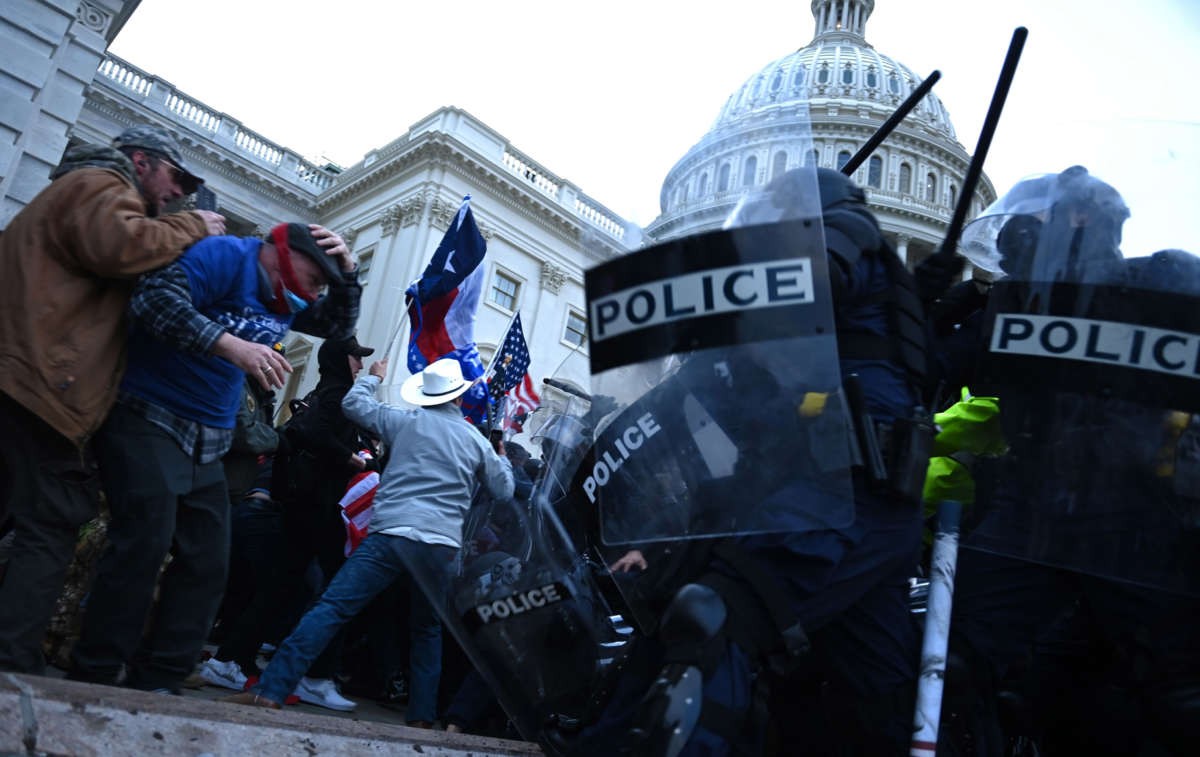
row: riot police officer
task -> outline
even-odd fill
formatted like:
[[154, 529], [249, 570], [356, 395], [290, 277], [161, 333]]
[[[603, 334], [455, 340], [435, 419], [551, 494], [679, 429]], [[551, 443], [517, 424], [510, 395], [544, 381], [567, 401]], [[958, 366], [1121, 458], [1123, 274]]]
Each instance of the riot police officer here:
[[[965, 540], [957, 573], [952, 652], [964, 661], [975, 692], [989, 702], [1024, 669], [1023, 695], [1047, 753], [1130, 754], [1154, 744], [1178, 754], [1194, 745], [1197, 734], [1194, 686], [1200, 671], [1200, 645], [1191, 629], [1200, 614], [1194, 488], [1187, 485], [1188, 431], [1197, 408], [1194, 380], [1174, 372], [1165, 345], [1186, 345], [1186, 333], [1197, 333], [1195, 295], [1200, 285], [1200, 260], [1179, 250], [1127, 261], [1120, 254], [1121, 229], [1130, 212], [1119, 192], [1078, 165], [1063, 172], [1022, 182], [984, 213], [964, 235], [964, 247], [974, 263], [1003, 276], [990, 293], [976, 353], [979, 390], [999, 396], [1000, 417], [1009, 449], [1003, 457], [974, 471], [984, 518]], [[976, 749], [985, 754], [1000, 750], [999, 735], [984, 723]]]
[[[644, 644], [634, 668], [659, 672], [637, 706], [628, 679], [599, 725], [585, 732], [579, 744], [651, 754], [724, 754], [736, 747], [753, 751], [762, 748], [764, 683], [771, 678], [781, 693], [795, 690], [789, 682], [823, 683], [825, 716], [820, 723], [804, 723], [785, 693], [775, 697], [773, 718], [786, 739], [802, 738], [815, 748], [823, 735], [860, 754], [898, 753], [909, 746], [918, 639], [909, 617], [906, 587], [918, 558], [921, 534], [920, 489], [932, 434], [919, 409], [926, 355], [922, 308], [912, 279], [867, 209], [863, 191], [838, 172], [818, 168], [815, 186], [806, 183], [801, 171], [786, 173], [738, 207], [731, 225], [772, 223], [806, 202], [821, 209], [841, 372], [857, 385], [854, 422], [858, 464], [853, 473], [854, 516], [838, 526], [813, 528], [778, 510], [762, 533], [729, 536], [670, 548], [675, 590], [664, 596], [651, 653]], [[750, 344], [710, 368], [701, 353], [685, 361], [675, 379], [696, 394], [707, 409], [705, 424], [753, 426], [756, 415], [769, 415], [775, 428], [787, 428], [798, 415], [812, 421], [841, 401], [841, 396], [805, 396], [803, 404], [780, 411], [780, 390], [764, 377], [769, 355]], [[724, 408], [710, 396], [722, 387], [739, 400], [741, 420], [726, 422]], [[815, 451], [797, 437], [780, 441], [795, 450], [796, 462]], [[722, 492], [763, 493], [765, 485], [747, 480]], [[662, 557], [661, 548], [646, 552], [650, 572]], [[714, 369], [719, 378], [704, 382], [691, 375]], [[792, 487], [788, 496], [802, 498], [816, 493]], [[734, 467], [732, 479], [753, 473]], [[660, 668], [643, 658], [656, 653]], [[738, 506], [752, 509], [763, 502], [744, 502]]]

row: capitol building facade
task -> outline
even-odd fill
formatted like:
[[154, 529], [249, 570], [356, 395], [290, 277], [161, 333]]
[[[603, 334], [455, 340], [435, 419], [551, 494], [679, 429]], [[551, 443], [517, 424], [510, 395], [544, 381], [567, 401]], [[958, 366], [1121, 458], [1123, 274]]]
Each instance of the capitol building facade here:
[[[661, 191], [661, 215], [641, 233], [600, 201], [517, 148], [475, 116], [454, 107], [442, 108], [413, 124], [408, 131], [346, 168], [310, 161], [131, 63], [107, 54], [107, 47], [140, 0], [13, 0], [7, 25], [0, 25], [0, 44], [7, 52], [0, 64], [0, 131], [12, 138], [0, 151], [0, 228], [49, 181], [49, 172], [71, 143], [108, 141], [129, 125], [154, 122], [178, 135], [188, 161], [203, 177], [232, 234], [260, 235], [279, 221], [317, 221], [341, 234], [359, 258], [365, 287], [358, 339], [384, 351], [402, 316], [403, 289], [421, 273], [465, 194], [471, 194], [474, 213], [488, 244], [483, 296], [475, 333], [485, 362], [495, 350], [512, 315], [520, 312], [529, 344], [534, 381], [555, 373], [570, 353], [587, 353], [582, 271], [635, 246], [718, 227], [743, 192], [807, 161], [835, 168], [846, 161], [920, 81], [912, 71], [866, 44], [865, 28], [874, 0], [813, 0], [816, 33], [811, 43], [755, 72], [721, 107], [712, 129], [668, 172]], [[929, 95], [853, 177], [864, 188], [885, 232], [911, 266], [938, 247], [954, 206], [969, 157], [957, 140], [947, 112], [937, 98]], [[296, 369], [281, 401], [301, 395], [317, 383], [315, 339], [293, 334], [287, 356]], [[985, 177], [972, 200], [972, 216], [995, 197]], [[401, 337], [389, 381], [399, 384], [406, 376]], [[585, 388], [589, 378], [579, 369], [562, 379]], [[546, 386], [543, 401], [556, 402], [565, 396]]]

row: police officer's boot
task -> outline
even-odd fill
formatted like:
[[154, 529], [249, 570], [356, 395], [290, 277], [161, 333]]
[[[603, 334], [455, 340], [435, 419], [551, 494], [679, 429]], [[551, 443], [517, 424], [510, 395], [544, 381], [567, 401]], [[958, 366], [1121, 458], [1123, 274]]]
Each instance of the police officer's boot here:
[[643, 699], [630, 734], [630, 754], [675, 757], [688, 741], [700, 715], [702, 703], [703, 670], [715, 663], [713, 649], [719, 649], [719, 642], [727, 614], [725, 603], [713, 589], [699, 584], [687, 584], [678, 591], [664, 613], [659, 626], [659, 637], [667, 652], [665, 665]]

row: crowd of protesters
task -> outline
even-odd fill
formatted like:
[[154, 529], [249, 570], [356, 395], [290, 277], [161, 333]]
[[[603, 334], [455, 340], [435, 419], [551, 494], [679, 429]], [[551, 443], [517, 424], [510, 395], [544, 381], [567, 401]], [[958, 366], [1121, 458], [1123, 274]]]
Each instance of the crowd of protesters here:
[[[358, 695], [404, 703], [408, 723], [428, 728], [438, 718], [442, 655], [440, 623], [420, 587], [399, 580], [415, 572], [448, 580], [476, 483], [500, 499], [514, 495], [514, 470], [501, 442], [490, 443], [461, 418], [460, 397], [470, 386], [453, 360], [437, 361], [405, 383], [401, 393], [416, 409], [404, 411], [374, 400], [388, 363], [377, 361], [361, 379], [362, 359], [374, 353], [354, 338], [360, 293], [355, 261], [340, 237], [319, 225], [279, 224], [264, 239], [224, 236], [224, 218], [211, 211], [163, 212], [204, 181], [185, 165], [176, 138], [157, 126], [140, 126], [125, 130], [109, 147], [87, 145], [69, 150], [50, 183], [0, 234], [0, 259], [11, 273], [0, 282], [0, 421], [6, 430], [0, 478], [0, 670], [39, 675], [45, 672], [44, 636], [61, 597], [72, 597], [84, 620], [66, 661], [69, 679], [168, 693], [203, 683], [244, 691], [228, 700], [274, 708], [294, 697], [331, 709], [352, 710], [356, 703], [339, 691], [339, 680]], [[321, 338], [319, 385], [276, 424], [275, 394], [291, 370], [281, 343], [291, 329]], [[81, 592], [61, 594], [82, 528], [101, 514], [107, 514], [107, 543]], [[350, 539], [339, 501], [355, 483], [375, 486], [369, 537]], [[520, 467], [528, 455], [514, 445], [518, 495], [527, 496], [529, 483]], [[279, 646], [265, 672], [259, 653]], [[208, 642], [217, 644], [215, 654], [200, 662]], [[408, 626], [408, 649], [397, 630]]]

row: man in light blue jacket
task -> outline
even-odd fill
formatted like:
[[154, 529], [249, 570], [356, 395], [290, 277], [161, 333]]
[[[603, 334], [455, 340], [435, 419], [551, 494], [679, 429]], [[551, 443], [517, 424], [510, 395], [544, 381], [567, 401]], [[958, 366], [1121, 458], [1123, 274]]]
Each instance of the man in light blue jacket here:
[[[461, 416], [461, 397], [472, 385], [464, 380], [458, 362], [443, 358], [402, 384], [401, 397], [418, 408], [407, 410], [377, 402], [373, 394], [386, 375], [387, 360], [374, 363], [346, 395], [343, 406], [345, 417], [384, 440], [391, 452], [376, 493], [370, 533], [349, 558], [319, 600], [280, 647], [256, 687], [225, 701], [277, 709], [338, 629], [399, 577], [410, 574], [431, 593], [444, 598], [462, 536], [462, 526], [477, 482], [500, 501], [514, 496], [513, 472], [500, 441], [497, 450]], [[411, 691], [406, 719], [409, 725], [428, 728], [436, 718], [436, 699], [441, 664], [441, 626], [430, 600], [414, 587], [409, 621], [410, 629]]]

